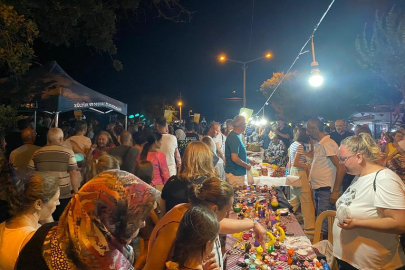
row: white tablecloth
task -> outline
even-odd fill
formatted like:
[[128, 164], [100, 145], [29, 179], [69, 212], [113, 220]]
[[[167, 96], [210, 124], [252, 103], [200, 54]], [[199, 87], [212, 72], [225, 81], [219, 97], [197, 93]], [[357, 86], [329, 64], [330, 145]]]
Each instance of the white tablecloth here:
[[263, 186], [265, 185], [269, 186], [269, 187], [273, 185], [278, 186], [288, 186], [287, 182], [288, 183], [291, 183], [296, 181], [300, 178], [297, 176], [277, 177], [264, 176], [260, 176], [258, 177], [254, 177], [254, 183], [257, 185]]

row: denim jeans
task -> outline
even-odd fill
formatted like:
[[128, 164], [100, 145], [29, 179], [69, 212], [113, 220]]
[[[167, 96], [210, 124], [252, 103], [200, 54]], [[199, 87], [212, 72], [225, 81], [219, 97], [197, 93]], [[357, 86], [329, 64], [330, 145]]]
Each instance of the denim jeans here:
[[[330, 203], [331, 189], [330, 187], [320, 187], [322, 188], [314, 189], [314, 194], [315, 212], [317, 217], [323, 212], [329, 210], [335, 210], [335, 206]], [[328, 220], [325, 218], [322, 224], [322, 230], [321, 228], [322, 233], [327, 233], [328, 231]]]

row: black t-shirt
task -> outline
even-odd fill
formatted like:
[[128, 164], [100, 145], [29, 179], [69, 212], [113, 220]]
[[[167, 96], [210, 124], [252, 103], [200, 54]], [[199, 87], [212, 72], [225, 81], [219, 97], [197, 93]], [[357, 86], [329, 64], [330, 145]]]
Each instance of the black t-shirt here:
[[199, 141], [199, 137], [198, 134], [194, 133], [186, 133], [186, 140], [191, 141]]
[[290, 136], [290, 138], [288, 139], [283, 137], [279, 135], [276, 136], [279, 138], [282, 142], [283, 140], [283, 142], [287, 149], [290, 146], [291, 132], [290, 126], [286, 125], [284, 125], [284, 127], [282, 129], [278, 128], [277, 129], [280, 133], [285, 134], [289, 134]]
[[191, 184], [201, 184], [207, 177], [203, 176], [192, 181], [188, 180], [182, 180], [176, 175], [168, 179], [167, 183], [164, 186], [161, 197], [165, 200], [166, 204], [166, 212], [170, 211], [173, 207], [179, 204], [184, 203], [188, 203], [188, 189]]
[[338, 145], [339, 147], [340, 145], [342, 140], [348, 137], [354, 135], [346, 131], [342, 134], [341, 134], [336, 131], [331, 133], [330, 134], [330, 138], [335, 141]]

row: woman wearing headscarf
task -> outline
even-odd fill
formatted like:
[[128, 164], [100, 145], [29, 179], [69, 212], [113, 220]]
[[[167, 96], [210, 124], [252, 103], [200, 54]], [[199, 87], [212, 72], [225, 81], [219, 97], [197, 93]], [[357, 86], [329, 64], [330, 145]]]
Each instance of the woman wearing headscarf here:
[[17, 270], [32, 269], [123, 269], [133, 269], [134, 252], [129, 244], [145, 224], [145, 220], [154, 206], [156, 200], [159, 196], [159, 192], [133, 175], [124, 171], [114, 170], [103, 172], [84, 185], [72, 199], [66, 208], [59, 221], [58, 225], [50, 225], [41, 227], [21, 251], [16, 267]]

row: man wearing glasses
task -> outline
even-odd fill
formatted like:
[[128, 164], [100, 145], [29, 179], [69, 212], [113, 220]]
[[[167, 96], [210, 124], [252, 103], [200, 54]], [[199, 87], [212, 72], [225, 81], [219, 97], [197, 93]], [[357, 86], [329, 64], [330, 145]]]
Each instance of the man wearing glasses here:
[[[309, 178], [311, 186], [314, 192], [314, 196], [316, 215], [317, 216], [324, 211], [329, 210], [335, 210], [335, 203], [339, 196], [339, 191], [345, 172], [345, 168], [339, 163], [343, 161], [338, 160], [338, 146], [335, 141], [331, 139], [329, 135], [326, 135], [323, 131], [324, 124], [317, 118], [308, 120], [307, 125], [307, 133], [315, 142], [313, 148], [310, 152], [313, 157]], [[325, 219], [322, 225], [322, 232], [327, 234], [327, 220]]]

